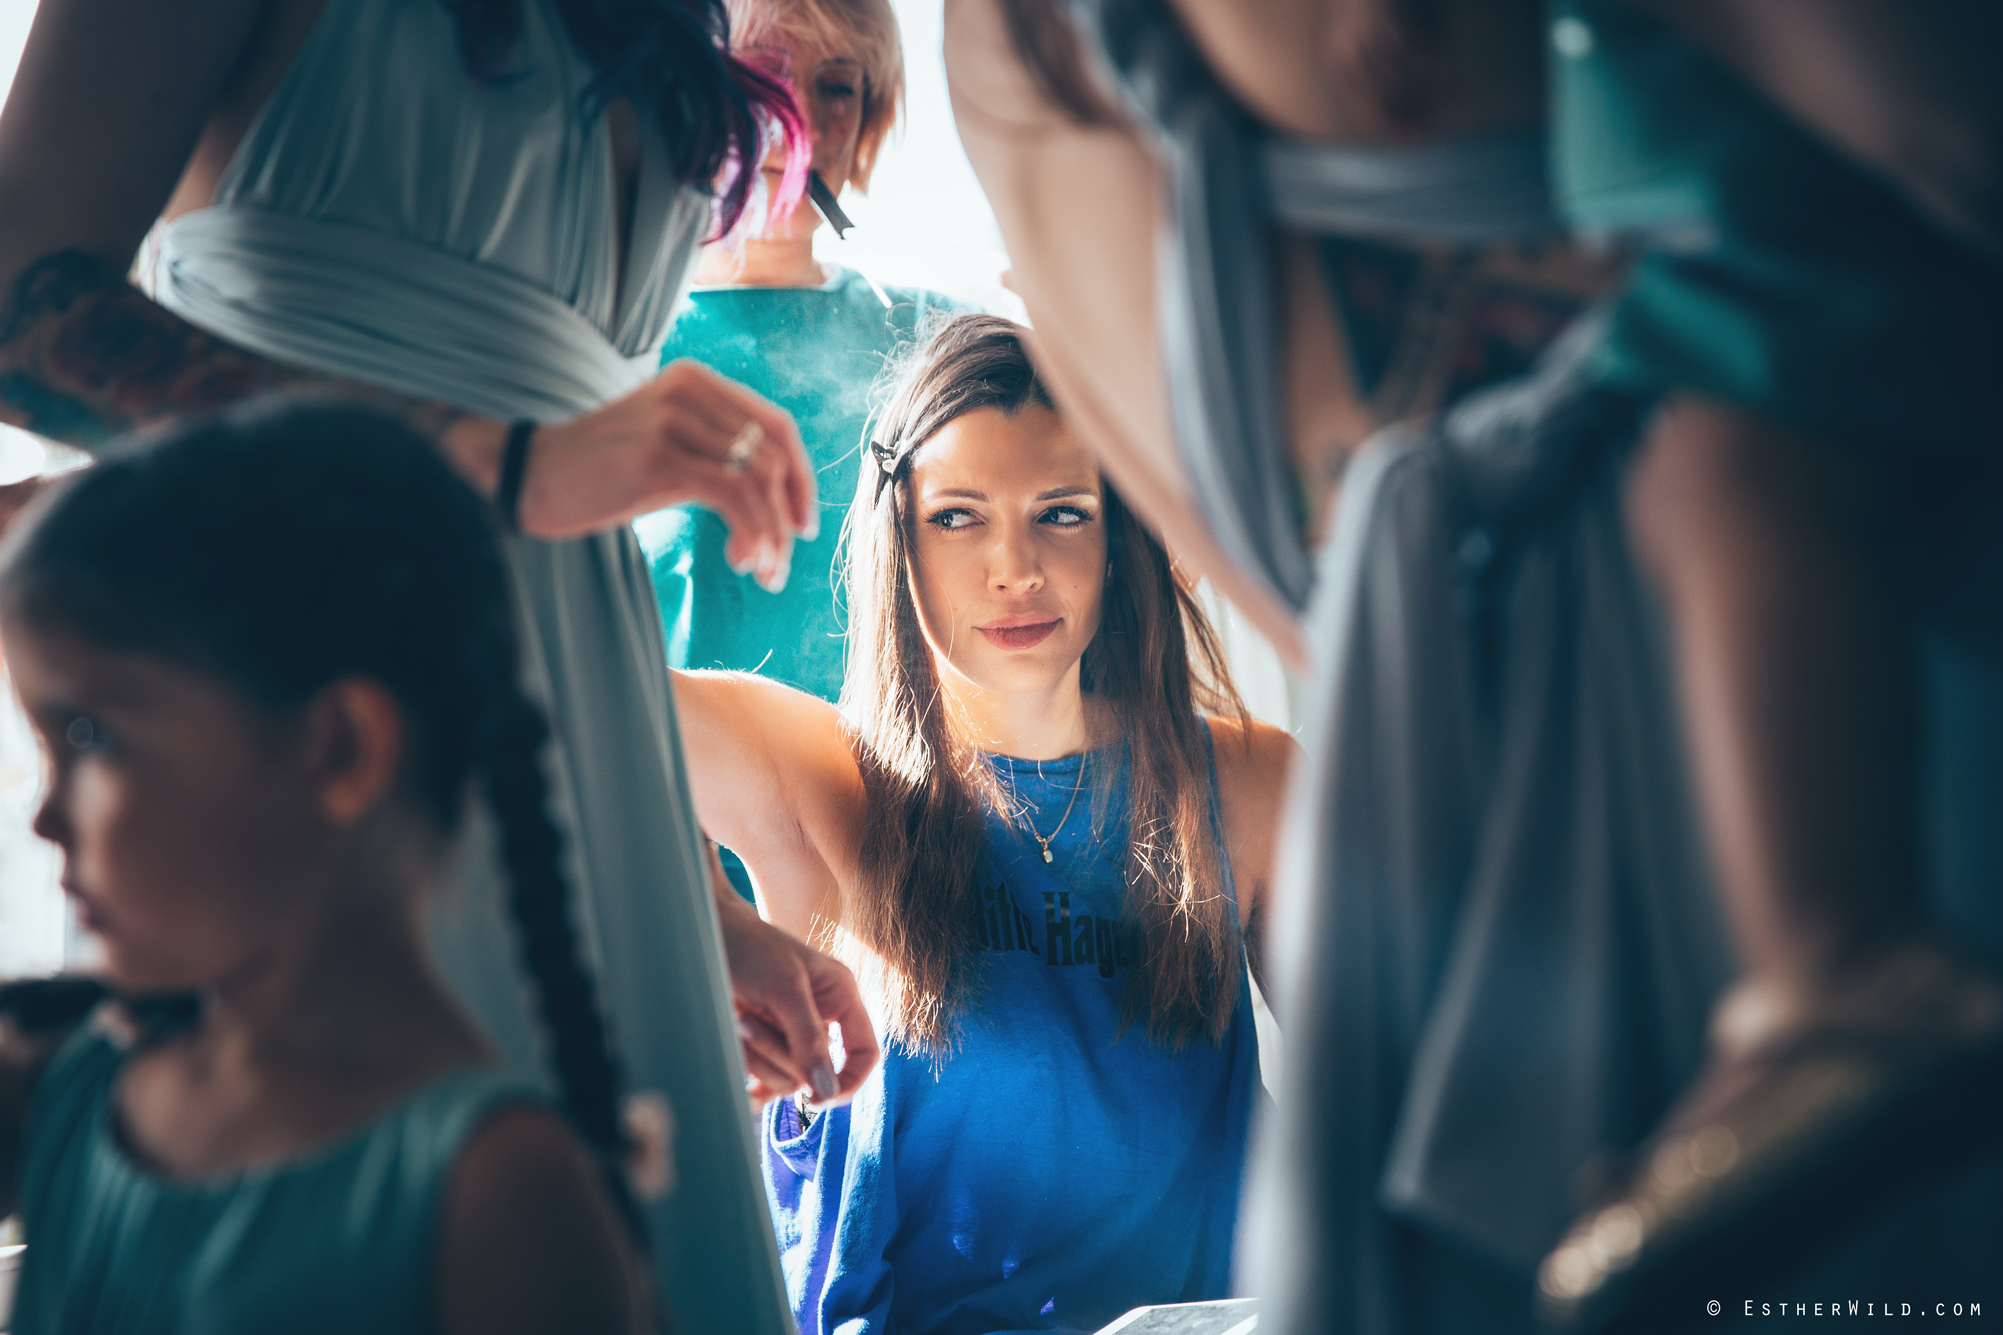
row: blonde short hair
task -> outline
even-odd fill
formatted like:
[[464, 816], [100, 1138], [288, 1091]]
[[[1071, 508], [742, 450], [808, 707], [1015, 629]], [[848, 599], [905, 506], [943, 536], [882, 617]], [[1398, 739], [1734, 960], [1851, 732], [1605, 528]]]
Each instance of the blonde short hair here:
[[[900, 31], [889, 0], [727, 0], [733, 49], [769, 48], [793, 43], [856, 60], [863, 67], [864, 83], [857, 150], [847, 183], [865, 193], [880, 150], [900, 111], [905, 86]], [[844, 183], [829, 182], [837, 192]]]

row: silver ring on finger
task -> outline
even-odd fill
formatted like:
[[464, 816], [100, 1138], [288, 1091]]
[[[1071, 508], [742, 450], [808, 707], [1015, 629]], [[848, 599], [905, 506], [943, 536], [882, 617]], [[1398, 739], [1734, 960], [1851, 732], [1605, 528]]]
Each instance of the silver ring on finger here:
[[761, 425], [754, 421], [749, 421], [744, 426], [730, 442], [725, 452], [724, 465], [727, 471], [733, 474], [742, 474], [765, 438], [765, 432]]

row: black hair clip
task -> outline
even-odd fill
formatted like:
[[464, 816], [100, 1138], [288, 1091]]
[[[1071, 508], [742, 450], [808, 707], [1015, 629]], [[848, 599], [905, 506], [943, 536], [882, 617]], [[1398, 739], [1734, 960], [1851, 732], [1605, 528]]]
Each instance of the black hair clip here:
[[837, 203], [836, 196], [816, 170], [809, 170], [809, 193], [813, 202], [836, 233], [838, 239], [845, 239], [845, 232], [855, 226]]

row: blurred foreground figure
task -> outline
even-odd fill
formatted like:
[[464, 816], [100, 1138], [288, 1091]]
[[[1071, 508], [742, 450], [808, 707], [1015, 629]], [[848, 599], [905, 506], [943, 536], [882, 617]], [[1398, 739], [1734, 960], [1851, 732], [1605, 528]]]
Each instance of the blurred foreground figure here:
[[[703, 236], [741, 211], [751, 182], [742, 169], [716, 189], [719, 172], [761, 154], [767, 128], [798, 123], [786, 88], [727, 55], [721, 0], [612, 6], [589, 0], [251, 0], [45, 0], [0, 122], [0, 416], [86, 448], [130, 427], [166, 422], [273, 389], [353, 396], [387, 407], [418, 428], [505, 517], [525, 687], [552, 725], [547, 764], [586, 956], [639, 1092], [672, 1104], [677, 1196], [649, 1203], [659, 1286], [693, 1330], [783, 1330], [786, 1311], [747, 1118], [726, 957], [736, 970], [735, 1000], [793, 1037], [793, 1078], [832, 1095], [823, 1015], [860, 1000], [842, 968], [767, 925], [728, 891], [712, 906], [705, 847], [688, 802], [652, 589], [628, 520], [664, 505], [697, 499], [733, 517], [732, 556], [780, 585], [793, 536], [814, 523], [813, 480], [789, 418], [757, 396], [691, 364], [657, 375], [656, 353]], [[521, 1072], [545, 1069], [535, 1023], [515, 970], [491, 815], [477, 804], [450, 893], [431, 901], [434, 950], [456, 996]], [[162, 218], [153, 301], [125, 280], [141, 238]], [[842, 1074], [851, 1092], [871, 1065], [861, 1052]], [[258, 550], [245, 560], [285, 563], [290, 553]]]
[[[1973, 8], [1691, 6], [1688, 35], [1624, 4], [1243, 7], [1082, 4], [1069, 16], [967, 0], [949, 13], [948, 56], [962, 136], [995, 204], [1052, 378], [1135, 503], [1279, 637], [1300, 644], [1291, 613], [1307, 606], [1311, 759], [1293, 793], [1278, 1013], [1289, 1034], [1290, 1085], [1268, 1156], [1269, 1209], [1243, 1252], [1281, 1329], [1507, 1329], [1528, 1324], [1532, 1273], [1582, 1202], [1609, 1200], [1541, 1269], [1546, 1314], [1563, 1322], [1703, 1319], [1679, 1283], [1722, 1286], [1850, 1247], [1889, 1277], [1972, 1276], [2000, 1232], [1997, 1163], [1831, 1242], [1875, 1190], [1968, 1156], [1996, 1125], [2003, 1014], [1993, 975], [1952, 950], [1995, 953], [2000, 849], [1976, 818], [1998, 788], [1993, 759], [1957, 771], [1970, 730], [1996, 726], [1999, 620], [1978, 537], [1995, 529], [1997, 432], [1976, 397], [2003, 355], [1991, 92], [1968, 66], [1996, 19]], [[1500, 339], [1438, 267], [1477, 271], [1520, 256], [1531, 292], [1563, 288], [1550, 242], [1566, 229], [1634, 239], [1633, 269], [1518, 381], [1477, 385]], [[1427, 403], [1427, 333], [1456, 351], [1432, 377], [1432, 402], [1473, 390], [1442, 416], [1355, 442]], [[1886, 152], [1924, 125], [1946, 126], [1923, 155]], [[1719, 905], [1745, 979], [1704, 1023], [1733, 968]], [[1835, 92], [1792, 58], [1827, 51]]]
[[[8, 673], [37, 732], [48, 775], [34, 829], [64, 853], [64, 890], [101, 950], [101, 979], [31, 980], [0, 991], [0, 1211], [19, 1214], [28, 1244], [8, 1329], [20, 1335], [209, 1332], [213, 1335], [638, 1335], [676, 1328], [645, 1280], [646, 1226], [627, 1179], [635, 1148], [621, 1122], [622, 1064], [587, 979], [541, 760], [548, 724], [520, 688], [511, 577], [492, 510], [409, 427], [379, 414], [317, 404], [238, 412], [125, 445], [29, 515], [0, 554], [0, 614]], [[457, 828], [477, 790], [499, 826], [520, 975], [558, 1072], [554, 1101], [510, 1065], [448, 991], [423, 941], [424, 902], [442, 891]], [[246, 558], [290, 538], [300, 550], [285, 563]], [[358, 552], [347, 541], [365, 514], [373, 542]]]

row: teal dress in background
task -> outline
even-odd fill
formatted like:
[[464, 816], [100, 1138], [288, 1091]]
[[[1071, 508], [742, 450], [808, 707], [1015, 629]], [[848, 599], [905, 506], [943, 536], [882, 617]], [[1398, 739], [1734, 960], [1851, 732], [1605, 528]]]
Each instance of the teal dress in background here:
[[690, 357], [756, 391], [793, 414], [816, 474], [823, 519], [817, 539], [796, 544], [788, 585], [775, 595], [731, 571], [723, 553], [728, 529], [714, 512], [691, 506], [660, 511], [635, 521], [664, 622], [670, 667], [754, 671], [831, 701], [841, 692], [844, 624], [836, 605], [834, 555], [843, 518], [853, 496], [873, 384], [895, 347], [911, 342], [928, 313], [959, 313], [973, 308], [924, 289], [888, 288], [889, 309], [862, 275], [845, 268], [819, 288], [721, 287], [697, 290], [669, 333], [662, 362]]
[[1990, 390], [2003, 359], [2003, 271], [1923, 215], [1899, 190], [1817, 138], [1730, 71], [1624, 0], [1552, 0], [1550, 18], [1554, 188], [1567, 219], [1581, 234], [1627, 236], [1644, 247], [1596, 357], [1605, 379], [1644, 392], [1687, 391], [1723, 400], [1821, 438], [1958, 454], [1993, 454], [1998, 435]]
[[165, 1179], [132, 1159], [119, 1142], [112, 1095], [125, 1054], [101, 1033], [86, 1029], [67, 1042], [38, 1081], [24, 1127], [19, 1205], [27, 1246], [11, 1328], [15, 1335], [259, 1335], [282, 1331], [297, 1335], [425, 1335], [438, 1329], [434, 1273], [442, 1193], [461, 1152], [477, 1132], [508, 1105], [541, 1099], [530, 1084], [500, 1068], [469, 1068], [440, 1076], [360, 1128], [286, 1163], [195, 1181]]

